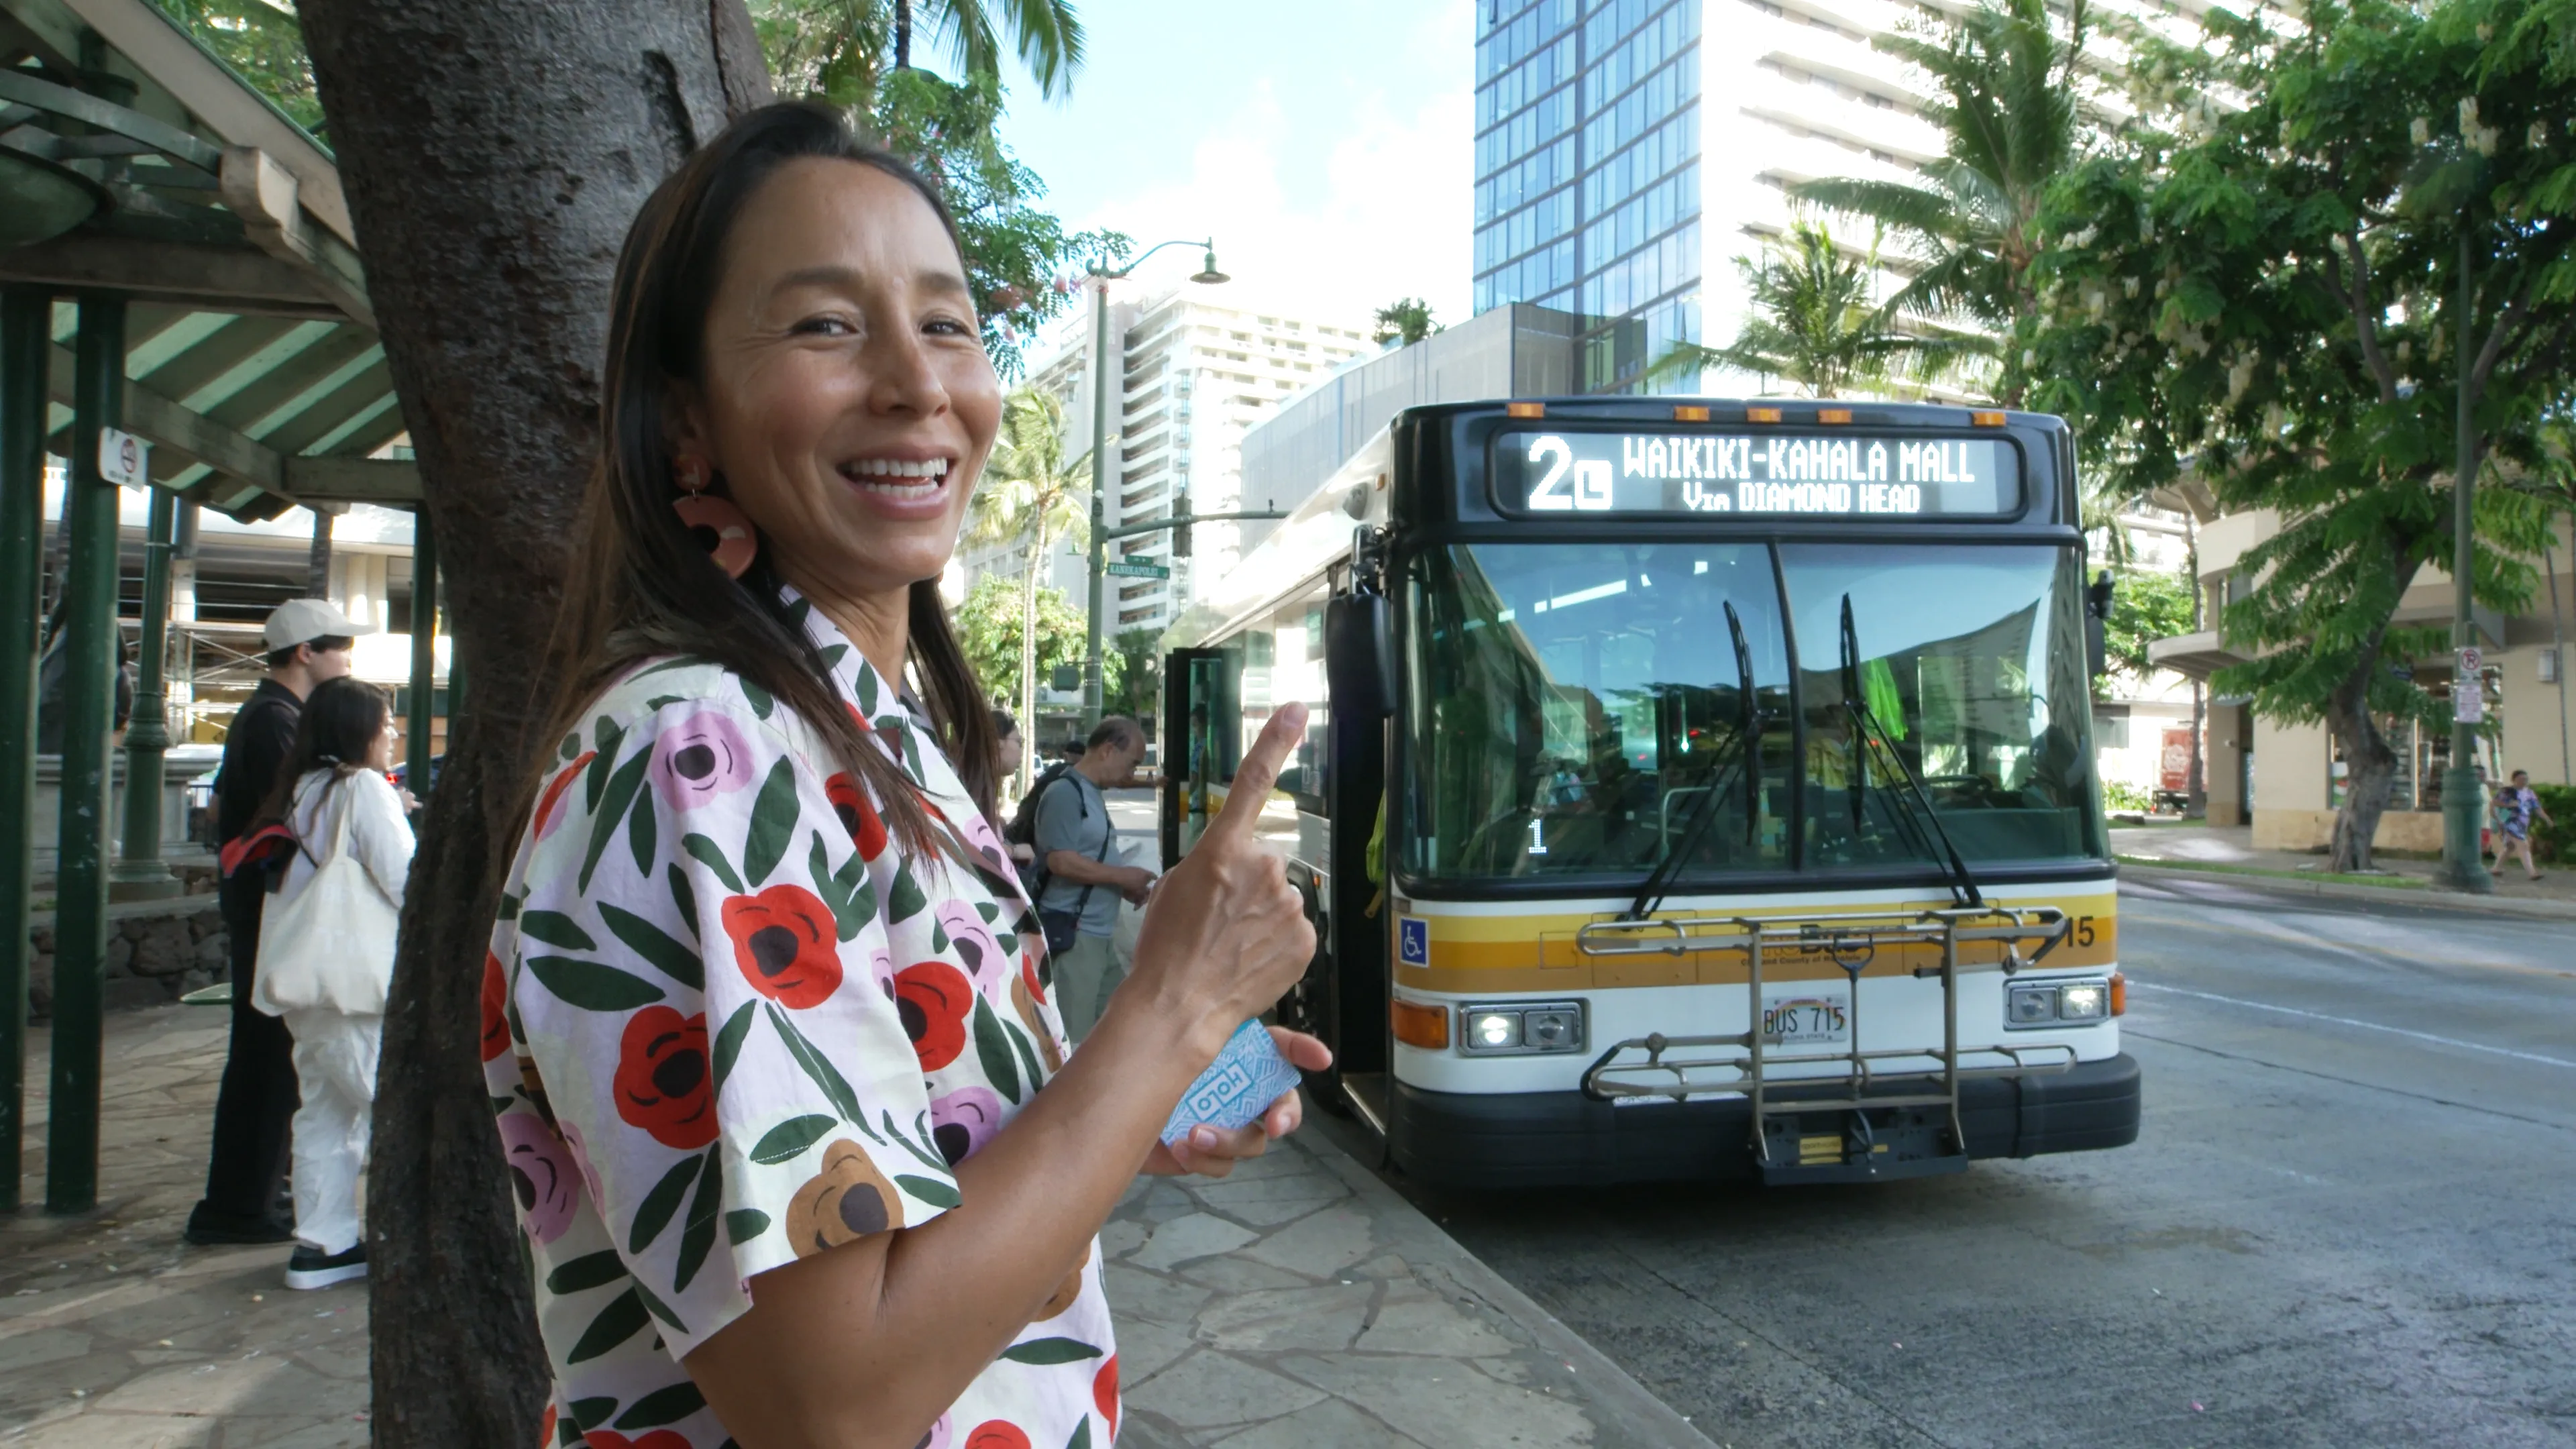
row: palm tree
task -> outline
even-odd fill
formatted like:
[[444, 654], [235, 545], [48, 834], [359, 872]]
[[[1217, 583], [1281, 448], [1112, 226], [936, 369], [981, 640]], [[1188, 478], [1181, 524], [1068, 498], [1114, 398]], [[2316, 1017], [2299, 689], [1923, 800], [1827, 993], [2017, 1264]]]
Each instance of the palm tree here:
[[[1002, 31], [1010, 34], [1019, 58], [1039, 84], [1042, 97], [1052, 99], [1066, 93], [1084, 57], [1084, 33], [1070, 0], [1002, 0], [995, 6], [983, 0], [921, 0], [920, 17], [951, 35], [954, 57], [965, 72], [991, 76], [999, 74]], [[895, 69], [909, 68], [916, 9], [915, 0], [892, 0]]]
[[[1020, 694], [1017, 716], [1034, 741], [1034, 713], [1037, 592], [1051, 543], [1059, 538], [1087, 538], [1088, 452], [1069, 462], [1064, 459], [1064, 414], [1062, 401], [1051, 393], [1024, 387], [1008, 397], [997, 443], [970, 505], [967, 538], [974, 544], [1029, 544], [1022, 586]], [[1033, 778], [1031, 753], [1023, 751], [1017, 787], [1024, 792]]]
[[[1924, 113], [1947, 137], [1944, 157], [1923, 168], [1923, 184], [1847, 178], [1817, 180], [1792, 188], [1793, 198], [1877, 223], [1899, 239], [1922, 269], [1886, 303], [1891, 312], [1972, 324], [1999, 336], [2039, 310], [2029, 268], [2039, 244], [2035, 223], [2044, 189], [2076, 159], [2082, 131], [2074, 77], [2088, 25], [2086, 0], [2070, 0], [2062, 32], [2045, 0], [2000, 0], [1956, 19], [1939, 38], [1904, 33], [1879, 39], [1879, 47], [1931, 74], [1939, 95]], [[2018, 403], [2019, 383], [2011, 382], [2005, 402]]]
[[1843, 252], [1822, 222], [1794, 220], [1788, 237], [1766, 239], [1764, 259], [1738, 258], [1751, 308], [1736, 341], [1717, 349], [1681, 342], [1649, 374], [1660, 377], [1716, 364], [1785, 380], [1812, 397], [1834, 398], [1856, 388], [1878, 389], [1907, 367], [1920, 379], [1937, 375], [1976, 347], [1976, 340], [1949, 333], [1922, 335], [1897, 329], [1891, 308], [1872, 300], [1873, 279], [1879, 268], [1876, 246], [1859, 258]]
[[844, 0], [753, 0], [753, 13], [768, 58], [784, 92], [816, 96], [842, 106], [869, 107], [884, 72], [910, 68], [916, 28], [947, 33], [952, 57], [965, 77], [999, 77], [1005, 36], [1048, 99], [1067, 93], [1085, 55], [1085, 34], [1071, 0]]

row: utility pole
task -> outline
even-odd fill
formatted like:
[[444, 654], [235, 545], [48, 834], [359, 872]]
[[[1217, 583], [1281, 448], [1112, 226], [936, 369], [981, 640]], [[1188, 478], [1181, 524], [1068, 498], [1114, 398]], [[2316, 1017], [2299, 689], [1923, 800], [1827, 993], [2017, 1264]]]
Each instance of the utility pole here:
[[2475, 774], [2476, 731], [2485, 716], [2473, 611], [2474, 525], [2474, 482], [2479, 463], [2474, 432], [2472, 396], [2473, 316], [2472, 237], [2464, 224], [2459, 243], [2459, 311], [2456, 365], [2457, 377], [2453, 579], [2455, 586], [2453, 716], [2449, 763], [2443, 778], [2444, 851], [2438, 883], [2449, 889], [2488, 895], [2495, 889], [2480, 847], [2480, 824], [2485, 806], [2484, 791]]

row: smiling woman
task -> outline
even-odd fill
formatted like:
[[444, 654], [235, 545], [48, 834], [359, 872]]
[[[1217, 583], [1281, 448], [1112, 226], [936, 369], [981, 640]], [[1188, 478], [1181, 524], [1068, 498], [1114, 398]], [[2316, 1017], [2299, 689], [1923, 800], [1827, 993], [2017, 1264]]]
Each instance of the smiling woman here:
[[[1235, 1028], [1300, 976], [1313, 945], [1296, 896], [1249, 826], [1303, 715], [1287, 709], [1242, 766], [1256, 785], [1157, 892], [1130, 976], [1077, 1059], [1069, 1060], [1042, 933], [990, 818], [995, 729], [936, 592], [1001, 411], [953, 231], [935, 193], [898, 160], [852, 141], [829, 112], [787, 105], [752, 113], [664, 182], [633, 225], [617, 271], [597, 468], [552, 678], [562, 682], [486, 965], [481, 1049], [514, 1180], [554, 1388], [542, 1442], [682, 1449], [808, 1445], [1108, 1445], [1118, 1427], [1117, 1360], [1093, 1237], [1135, 1171], [1224, 1173], [1299, 1120], [1293, 1092], [1250, 1128], [1157, 1141], [1174, 1104]], [[1279, 1033], [1290, 1059], [1314, 1069], [1330, 1059], [1312, 1039]]]

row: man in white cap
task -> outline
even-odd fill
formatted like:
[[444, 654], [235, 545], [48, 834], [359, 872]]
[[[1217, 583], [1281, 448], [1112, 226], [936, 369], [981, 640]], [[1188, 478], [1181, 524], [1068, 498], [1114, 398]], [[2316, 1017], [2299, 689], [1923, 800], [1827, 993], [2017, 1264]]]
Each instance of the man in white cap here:
[[[292, 1118], [299, 1098], [285, 1023], [250, 1006], [266, 872], [247, 864], [222, 883], [220, 901], [229, 939], [232, 997], [228, 1057], [217, 1100], [206, 1193], [190, 1215], [184, 1236], [198, 1244], [286, 1243], [294, 1233], [276, 1210], [288, 1167]], [[353, 639], [374, 629], [349, 619], [324, 600], [299, 597], [276, 608], [264, 626], [268, 674], [235, 716], [228, 731], [215, 793], [219, 842], [230, 842], [246, 834], [291, 753], [303, 701], [319, 683], [351, 673]]]

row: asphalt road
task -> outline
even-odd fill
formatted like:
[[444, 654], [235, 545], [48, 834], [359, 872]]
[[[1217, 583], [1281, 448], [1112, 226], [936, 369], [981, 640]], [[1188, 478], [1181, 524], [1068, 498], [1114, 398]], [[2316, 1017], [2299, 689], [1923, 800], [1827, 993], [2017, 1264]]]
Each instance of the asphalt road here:
[[2137, 1145], [2111, 1152], [1977, 1165], [1961, 1176], [1855, 1188], [1668, 1187], [1463, 1198], [1395, 1180], [1468, 1247], [1727, 1446], [2576, 1446], [2576, 924], [2322, 900], [2214, 881], [2123, 888], [2124, 967], [2133, 983], [2125, 1044], [2145, 1067], [2145, 1126]]

